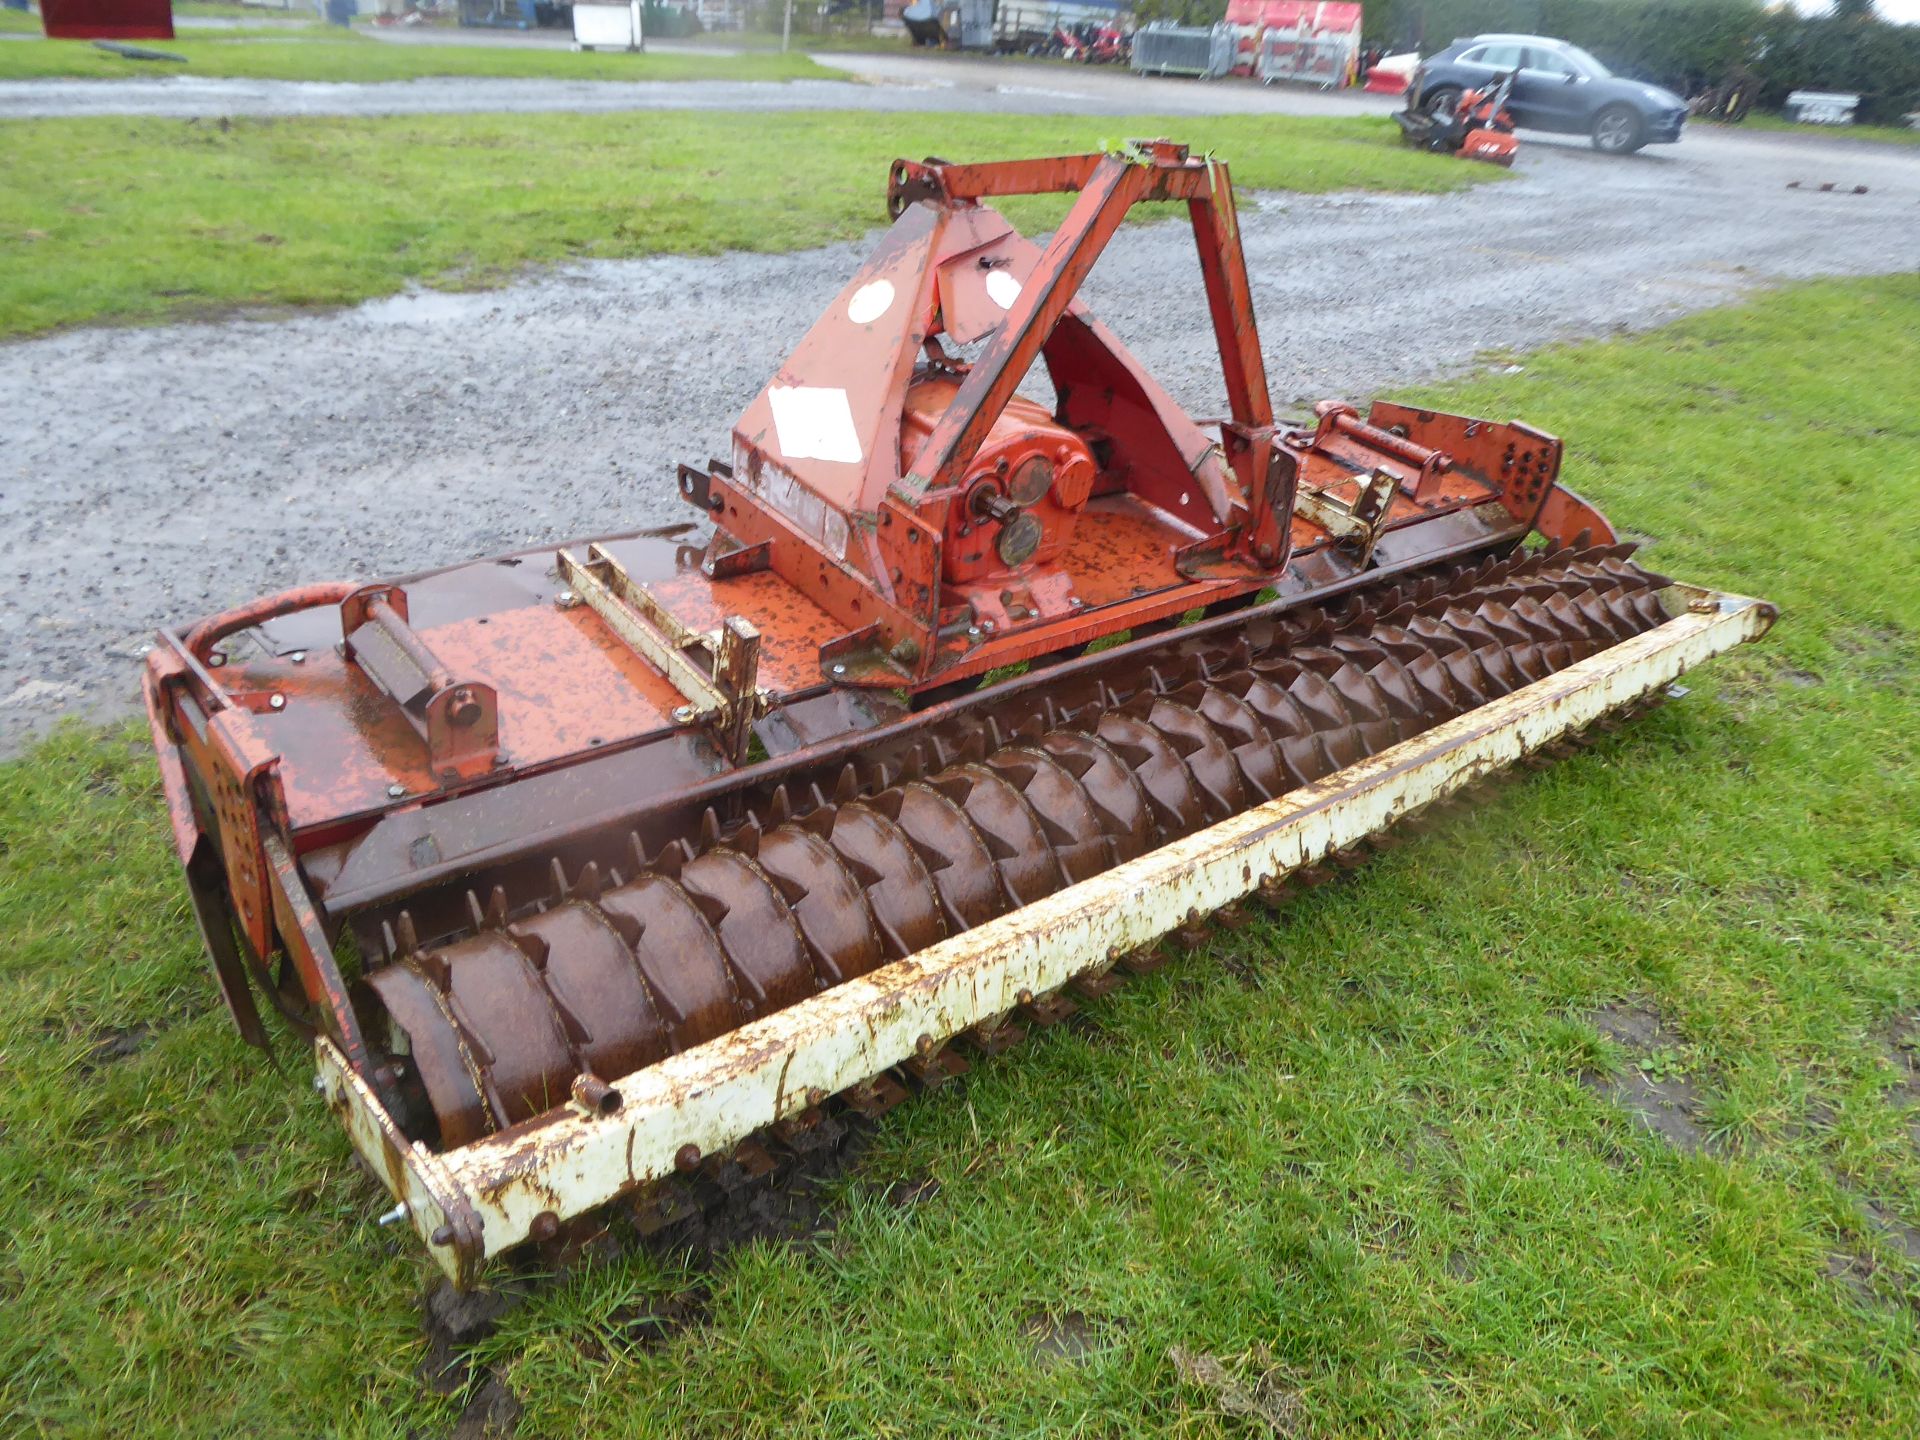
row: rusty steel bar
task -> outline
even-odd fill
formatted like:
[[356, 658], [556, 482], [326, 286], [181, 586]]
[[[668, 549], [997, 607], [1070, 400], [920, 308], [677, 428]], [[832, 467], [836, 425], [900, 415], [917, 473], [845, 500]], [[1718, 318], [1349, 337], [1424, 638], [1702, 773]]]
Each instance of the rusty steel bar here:
[[324, 1036], [315, 1046], [322, 1087], [376, 1173], [384, 1175], [438, 1262], [458, 1284], [472, 1284], [485, 1260], [683, 1166], [687, 1154], [723, 1153], [744, 1138], [1078, 976], [1096, 972], [1174, 929], [1386, 828], [1393, 822], [1662, 687], [1693, 665], [1766, 632], [1776, 613], [1766, 602], [1676, 585], [1689, 610], [1651, 630], [1304, 787], [687, 1051], [610, 1082], [622, 1099], [613, 1111], [576, 1107], [436, 1156], [404, 1142], [372, 1091]]
[[[917, 198], [924, 193], [953, 201], [971, 201], [1014, 196], [1069, 193], [1084, 190], [1110, 152], [1013, 161], [953, 164], [942, 162], [897, 162], [893, 190], [906, 192]], [[1127, 163], [1147, 171], [1145, 197], [1152, 200], [1182, 200], [1204, 195], [1209, 188], [1208, 161], [1187, 156], [1185, 147], [1162, 141], [1146, 141], [1116, 154]]]
[[1258, 334], [1230, 179], [1225, 164], [1209, 159], [1208, 163], [1209, 193], [1189, 200], [1188, 206], [1232, 419], [1244, 427], [1268, 427], [1274, 422]]
[[370, 600], [366, 607], [367, 621], [377, 627], [397, 649], [407, 662], [419, 672], [428, 691], [436, 693], [454, 684], [453, 675], [412, 628], [407, 618], [399, 613], [388, 598], [377, 597]]
[[[1228, 171], [1223, 161], [1171, 160], [1172, 147], [1156, 142], [1147, 146], [1148, 161], [1117, 154], [979, 167], [978, 185], [988, 185], [989, 172], [1003, 172], [1007, 188], [991, 193], [1050, 193], [1065, 189], [1078, 190], [1078, 198], [1048, 244], [1004, 322], [968, 374], [952, 406], [928, 438], [912, 471], [897, 483], [897, 494], [910, 503], [927, 492], [957, 483], [1132, 205], [1171, 197], [1187, 199], [1232, 415], [1237, 424], [1270, 427], [1272, 416]], [[1071, 166], [1071, 175], [1027, 171], [1048, 166]], [[921, 167], [950, 178], [959, 167]]]
[[282, 616], [310, 609], [337, 605], [361, 587], [351, 582], [327, 582], [308, 585], [258, 599], [233, 610], [202, 620], [187, 633], [182, 642], [184, 648], [196, 661], [205, 662], [212, 646], [222, 639]]
[[977, 451], [1110, 239], [1144, 189], [1150, 174], [1112, 155], [1101, 157], [987, 346], [971, 367], [952, 403], [927, 438], [910, 473], [898, 482], [896, 491], [911, 504], [928, 491], [957, 484]]
[[708, 644], [709, 637], [691, 635], [635, 583], [618, 563], [596, 546], [589, 546], [587, 560], [583, 563], [564, 547], [557, 552], [558, 570], [575, 597], [593, 611], [622, 642], [661, 672], [688, 703], [689, 717], [706, 718], [729, 710], [730, 698], [684, 652], [695, 641]]
[[1356, 414], [1336, 410], [1332, 415], [1332, 427], [1343, 433], [1418, 468], [1425, 469], [1430, 463], [1441, 473], [1452, 468], [1452, 458], [1441, 451], [1423, 445], [1368, 423]]

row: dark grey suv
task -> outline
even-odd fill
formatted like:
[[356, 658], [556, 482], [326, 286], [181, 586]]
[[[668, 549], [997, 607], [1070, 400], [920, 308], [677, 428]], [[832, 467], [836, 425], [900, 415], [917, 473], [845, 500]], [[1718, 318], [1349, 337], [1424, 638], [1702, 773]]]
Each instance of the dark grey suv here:
[[1595, 148], [1610, 154], [1626, 154], [1646, 144], [1678, 142], [1688, 111], [1684, 101], [1664, 89], [1614, 76], [1586, 51], [1560, 40], [1529, 35], [1487, 34], [1457, 41], [1422, 62], [1409, 83], [1410, 104], [1416, 108], [1451, 111], [1464, 91], [1482, 87], [1501, 74], [1517, 71], [1509, 108], [1518, 127], [1590, 136]]

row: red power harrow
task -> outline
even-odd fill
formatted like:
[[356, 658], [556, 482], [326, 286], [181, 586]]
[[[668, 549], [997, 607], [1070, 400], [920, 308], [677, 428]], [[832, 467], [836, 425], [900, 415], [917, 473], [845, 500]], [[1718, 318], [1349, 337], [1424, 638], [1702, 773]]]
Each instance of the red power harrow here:
[[[1561, 442], [1535, 429], [1388, 404], [1324, 404], [1297, 426], [1272, 416], [1226, 166], [1163, 141], [1113, 153], [1000, 164], [896, 163], [888, 192], [892, 229], [736, 424], [727, 457], [677, 476], [699, 520], [368, 584], [311, 585], [159, 636], [144, 683], [177, 843], [219, 986], [244, 1036], [265, 1047], [260, 995], [313, 1041], [321, 1087], [403, 1215], [457, 1284], [525, 1241], [559, 1243], [612, 1201], [654, 1224], [781, 1163], [847, 1108], [871, 1115], [1107, 985], [1166, 934], [1253, 894], [1269, 897], [1425, 805], [1659, 694], [1686, 667], [1767, 629], [1770, 606], [1675, 584], [1638, 568], [1601, 515], [1558, 482]], [[1192, 223], [1230, 414], [1210, 426], [1190, 418], [1076, 295], [1131, 205], [1183, 201]], [[986, 201], [1036, 192], [1077, 197], [1044, 249], [1022, 238]]]

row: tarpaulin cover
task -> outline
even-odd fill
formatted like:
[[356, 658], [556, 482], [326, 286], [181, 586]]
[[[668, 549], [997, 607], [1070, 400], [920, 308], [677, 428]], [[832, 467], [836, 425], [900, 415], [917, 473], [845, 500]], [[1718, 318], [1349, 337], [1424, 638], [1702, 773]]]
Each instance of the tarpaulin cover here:
[[1362, 21], [1362, 5], [1345, 0], [1229, 0], [1225, 15], [1225, 24], [1237, 27], [1310, 31], [1320, 33], [1359, 32]]

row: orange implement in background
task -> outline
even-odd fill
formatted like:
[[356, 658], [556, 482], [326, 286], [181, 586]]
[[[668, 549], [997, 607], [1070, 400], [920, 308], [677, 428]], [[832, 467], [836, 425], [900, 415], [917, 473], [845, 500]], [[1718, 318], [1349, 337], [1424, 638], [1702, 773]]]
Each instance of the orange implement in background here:
[[1507, 72], [1485, 89], [1465, 92], [1450, 115], [1414, 109], [1410, 99], [1409, 108], [1394, 115], [1407, 141], [1422, 148], [1511, 167], [1518, 151], [1513, 118], [1507, 107], [1517, 72]]

